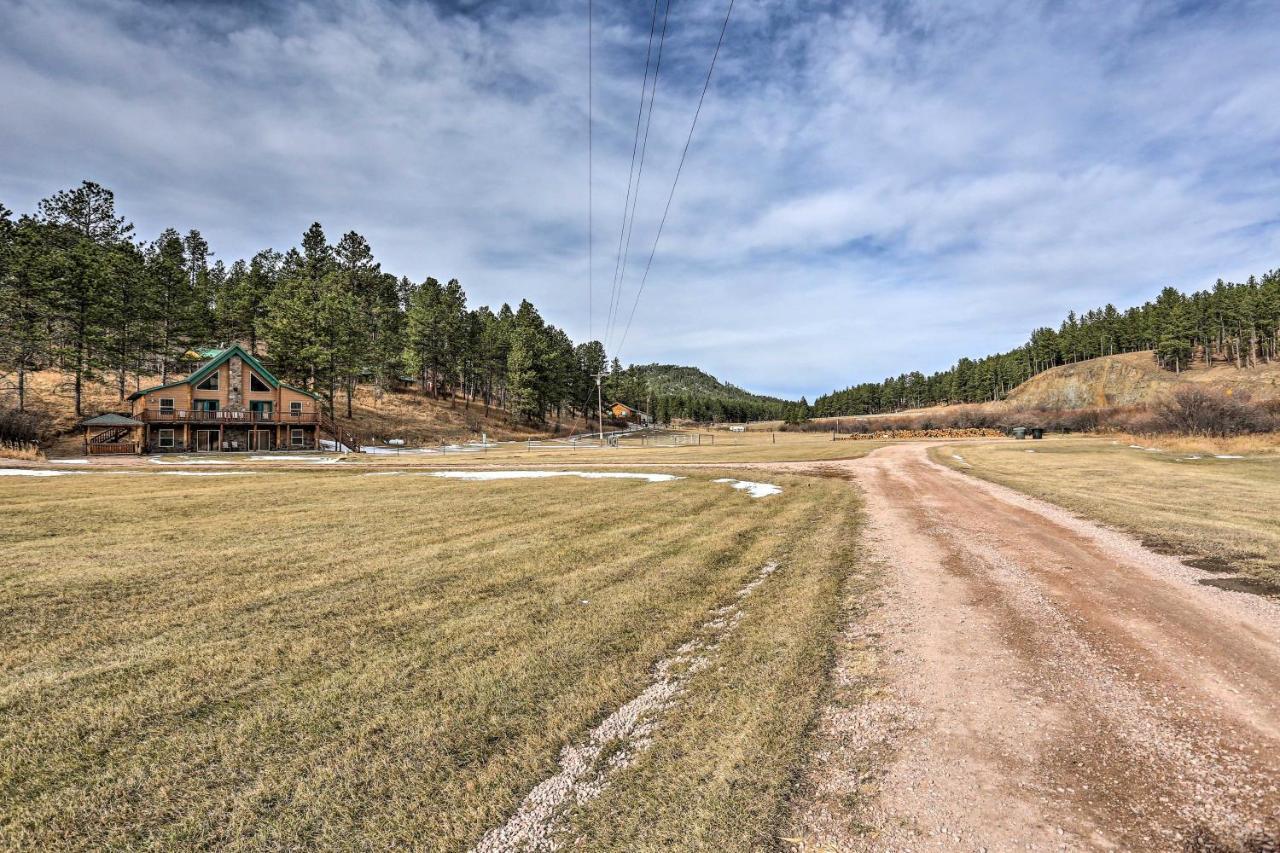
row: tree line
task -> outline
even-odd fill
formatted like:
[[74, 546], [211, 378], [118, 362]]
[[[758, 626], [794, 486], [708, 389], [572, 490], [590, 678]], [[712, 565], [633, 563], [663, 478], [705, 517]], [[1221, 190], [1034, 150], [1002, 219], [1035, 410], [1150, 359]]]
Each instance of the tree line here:
[[1187, 294], [1173, 287], [1164, 288], [1156, 299], [1120, 312], [1112, 304], [1080, 314], [1071, 311], [1057, 330], [1046, 327], [1036, 329], [1025, 344], [1011, 351], [976, 359], [962, 358], [952, 368], [926, 376], [917, 370], [877, 382], [862, 383], [816, 398], [810, 414], [818, 417], [875, 414], [934, 405], [1000, 400], [1025, 380], [1055, 367], [1105, 355], [1151, 350], [1158, 366], [1177, 373], [1194, 363], [1228, 363], [1242, 368], [1280, 359], [1280, 269], [1238, 284], [1218, 280], [1212, 288]]
[[318, 222], [306, 231], [299, 246], [280, 253], [270, 248], [227, 264], [216, 258], [198, 230], [167, 229], [150, 242], [135, 239], [133, 226], [117, 213], [111, 190], [88, 181], [42, 200], [34, 213], [17, 216], [0, 204], [0, 372], [6, 376], [20, 412], [26, 410], [29, 375], [52, 366], [70, 373], [76, 414], [81, 415], [85, 382], [110, 381], [122, 400], [147, 377], [173, 378], [189, 348], [240, 342], [261, 356], [282, 379], [319, 392], [331, 412], [345, 405], [347, 415], [358, 382], [387, 389], [411, 383], [432, 395], [503, 408], [529, 421], [595, 410], [595, 374], [606, 370], [605, 348], [597, 341], [575, 344], [564, 331], [544, 321], [532, 303], [472, 308], [459, 281], [428, 278], [417, 282], [382, 271], [366, 239], [352, 231], [331, 244]]
[[765, 420], [801, 420], [808, 407], [806, 402], [797, 403], [777, 398], [754, 394], [721, 382], [698, 369], [673, 365], [632, 365], [624, 369], [615, 358], [604, 387], [610, 398], [650, 414], [658, 423], [670, 423], [675, 420], [689, 420], [702, 423], [726, 423]]

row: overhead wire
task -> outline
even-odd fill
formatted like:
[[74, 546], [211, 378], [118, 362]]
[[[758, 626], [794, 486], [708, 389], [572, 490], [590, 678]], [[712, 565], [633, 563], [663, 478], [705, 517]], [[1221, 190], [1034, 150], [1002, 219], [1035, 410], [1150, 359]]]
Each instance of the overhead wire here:
[[[656, 31], [657, 16], [660, 0], [654, 0], [650, 31], [645, 59], [645, 65], [634, 133], [631, 160], [616, 257], [614, 274], [610, 294], [608, 317], [612, 318], [615, 313], [615, 304], [621, 295], [617, 291], [617, 282], [627, 221], [627, 212], [629, 207], [639, 145], [641, 121], [644, 113], [645, 99], [647, 93], [654, 35]], [[609, 328], [607, 323], [605, 337], [608, 337]]]
[[625, 344], [634, 319], [636, 308], [645, 289], [656, 251], [667, 220], [675, 193], [712, 77], [718, 56], [724, 41], [735, 0], [729, 0], [727, 9], [719, 36], [708, 70], [678, 165], [642, 278], [630, 311], [625, 329], [613, 357], [618, 358]]
[[[629, 221], [626, 226], [626, 238], [622, 258], [620, 271], [616, 285], [618, 293], [618, 304], [615, 308], [615, 313], [621, 306], [639, 195], [647, 152], [647, 148], [662, 60], [666, 33], [667, 33], [671, 0], [667, 0], [664, 11], [662, 30], [660, 36], [652, 83], [649, 94], [647, 113], [634, 190], [632, 194]], [[608, 338], [616, 331], [616, 315], [609, 318]]]
[[593, 0], [587, 0], [588, 12], [588, 132], [588, 299], [589, 341], [594, 338], [593, 322], [594, 318], [593, 300], [594, 296], [593, 207]]

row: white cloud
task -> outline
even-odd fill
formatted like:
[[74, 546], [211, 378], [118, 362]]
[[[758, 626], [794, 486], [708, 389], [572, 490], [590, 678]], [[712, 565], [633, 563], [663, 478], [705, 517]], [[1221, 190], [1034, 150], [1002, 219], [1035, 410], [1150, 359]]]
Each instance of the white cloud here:
[[[1011, 346], [1069, 309], [1146, 299], [1167, 282], [1193, 288], [1276, 265], [1280, 68], [1266, 60], [1280, 31], [1280, 10], [1273, 3], [1241, 2], [1184, 8], [1141, 2], [787, 4], [740, 1], [624, 358], [697, 363], [729, 381], [764, 391], [809, 395], [900, 370], [942, 368], [957, 357]], [[201, 228], [224, 260], [291, 244], [317, 218], [334, 238], [349, 228], [363, 232], [388, 270], [413, 276], [459, 277], [476, 304], [530, 298], [577, 339], [587, 336], [584, 4], [493, 5], [468, 12], [387, 0], [267, 7], [19, 0], [0, 9], [0, 199], [18, 211], [86, 177], [110, 185], [144, 237], [169, 225]], [[596, 5], [596, 333], [608, 301], [648, 23], [646, 10]], [[724, 10], [719, 0], [699, 0], [673, 8], [621, 314], [625, 323]]]

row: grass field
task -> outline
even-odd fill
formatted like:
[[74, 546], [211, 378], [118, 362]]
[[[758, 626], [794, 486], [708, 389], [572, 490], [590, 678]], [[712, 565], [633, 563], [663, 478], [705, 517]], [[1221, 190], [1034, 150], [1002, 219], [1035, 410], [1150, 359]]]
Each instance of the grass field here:
[[1133, 533], [1157, 550], [1195, 556], [1200, 566], [1226, 572], [1236, 571], [1273, 584], [1280, 584], [1280, 515], [1275, 504], [1280, 493], [1280, 457], [1272, 455], [1227, 460], [1185, 451], [1152, 452], [1105, 439], [1070, 438], [1035, 442], [980, 443], [935, 448], [930, 453], [940, 462], [1043, 499]]
[[561, 447], [547, 442], [528, 444], [503, 444], [484, 452], [454, 453], [426, 456], [366, 455], [361, 461], [397, 465], [422, 463], [440, 467], [524, 464], [573, 465], [646, 463], [668, 465], [691, 464], [732, 464], [745, 462], [830, 460], [859, 458], [886, 442], [833, 440], [826, 434], [779, 433], [774, 436], [760, 432], [743, 434], [716, 433], [713, 441], [710, 434], [704, 432], [701, 444], [674, 447], [649, 444], [641, 446], [638, 439], [626, 439], [620, 447], [600, 448], [583, 444], [575, 448], [566, 444]]
[[[654, 665], [697, 634], [715, 609], [739, 602], [742, 616], [659, 719], [648, 749], [626, 745], [632, 761], [614, 774], [600, 797], [567, 815], [567, 829], [589, 849], [664, 849], [676, 840], [713, 850], [771, 846], [823, 692], [844, 593], [870, 581], [858, 574], [854, 550], [858, 523], [857, 493], [839, 481], [770, 475], [784, 493], [757, 501], [716, 482], [705, 469], [674, 482], [559, 479], [470, 482], [325, 470], [203, 478], [114, 474], [0, 479], [0, 846], [7, 849], [202, 848], [460, 849], [507, 819], [534, 785], [556, 772], [559, 753], [652, 683]], [[746, 599], [735, 596], [771, 560], [781, 566]]]

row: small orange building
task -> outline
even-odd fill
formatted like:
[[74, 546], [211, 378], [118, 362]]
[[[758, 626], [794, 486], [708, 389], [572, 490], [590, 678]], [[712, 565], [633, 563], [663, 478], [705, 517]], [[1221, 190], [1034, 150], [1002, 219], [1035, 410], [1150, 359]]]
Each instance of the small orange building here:
[[[216, 452], [220, 451], [313, 450], [319, 448], [319, 433], [323, 418], [317, 395], [278, 381], [256, 358], [236, 343], [229, 347], [206, 354], [211, 356], [186, 378], [132, 393], [132, 422], [129, 439], [143, 452]], [[93, 439], [86, 435], [87, 451], [93, 452]]]
[[611, 405], [607, 410], [615, 419], [636, 423], [649, 424], [652, 419], [648, 414], [635, 409], [619, 402]]

